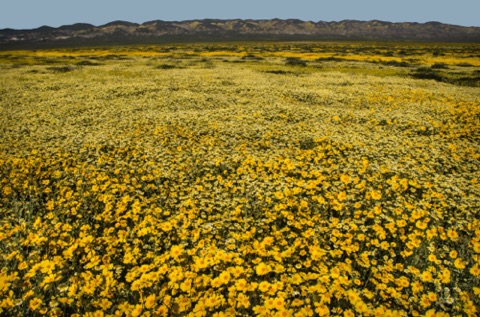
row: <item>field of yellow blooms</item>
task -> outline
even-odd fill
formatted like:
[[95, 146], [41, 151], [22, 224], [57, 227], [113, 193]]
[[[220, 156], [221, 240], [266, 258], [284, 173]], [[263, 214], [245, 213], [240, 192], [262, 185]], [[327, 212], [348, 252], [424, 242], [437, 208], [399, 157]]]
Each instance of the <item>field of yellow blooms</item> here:
[[479, 44], [322, 43], [223, 43], [91, 48], [0, 52], [0, 316], [219, 316], [478, 316], [480, 312], [480, 64]]

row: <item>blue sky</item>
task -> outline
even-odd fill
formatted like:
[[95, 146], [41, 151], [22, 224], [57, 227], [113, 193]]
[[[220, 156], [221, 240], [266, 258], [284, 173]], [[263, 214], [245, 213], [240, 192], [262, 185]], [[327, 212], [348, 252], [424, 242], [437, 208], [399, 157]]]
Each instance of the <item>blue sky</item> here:
[[338, 21], [346, 19], [365, 20], [371, 20], [375, 19], [396, 22], [420, 22], [437, 21], [445, 23], [469, 26], [480, 26], [480, 0], [406, 0], [400, 1], [378, 0], [334, 0], [326, 1], [304, 0], [278, 1], [246, 0], [237, 1], [219, 0], [172, 0], [168, 1], [154, 0], [137, 0], [133, 1], [115, 0], [84, 0], [80, 1], [60, 0], [16, 0], [2, 2], [0, 13], [0, 29], [7, 28], [23, 29], [34, 28], [46, 25], [56, 27], [80, 22], [101, 25], [116, 20], [123, 20], [139, 23], [158, 19], [169, 21], [210, 18], [228, 19], [233, 18], [251, 19], [292, 18], [315, 21]]

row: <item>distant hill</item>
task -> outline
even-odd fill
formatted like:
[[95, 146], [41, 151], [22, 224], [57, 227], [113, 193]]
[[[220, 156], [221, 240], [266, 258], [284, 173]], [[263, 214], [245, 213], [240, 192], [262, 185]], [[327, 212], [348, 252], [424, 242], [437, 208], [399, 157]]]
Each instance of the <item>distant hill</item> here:
[[395, 23], [376, 20], [368, 21], [346, 20], [335, 22], [316, 22], [293, 19], [244, 20], [240, 19], [225, 20], [211, 19], [202, 20], [174, 21], [166, 21], [156, 20], [140, 24], [123, 21], [115, 21], [99, 26], [81, 23], [53, 28], [46, 25], [36, 29], [24, 30], [6, 29], [0, 30], [0, 48], [11, 48], [109, 44], [150, 43], [156, 43], [174, 41], [223, 41], [246, 40], [379, 40], [480, 42], [480, 27], [466, 27], [435, 22], [419, 23], [411, 22]]

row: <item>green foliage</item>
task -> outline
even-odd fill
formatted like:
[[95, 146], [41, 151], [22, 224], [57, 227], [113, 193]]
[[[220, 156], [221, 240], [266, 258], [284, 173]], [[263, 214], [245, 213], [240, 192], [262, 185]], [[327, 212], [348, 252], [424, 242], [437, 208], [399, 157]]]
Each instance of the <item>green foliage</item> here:
[[295, 73], [290, 71], [282, 70], [268, 70], [264, 72], [266, 73], [280, 75], [284, 75], [297, 74]]
[[70, 72], [74, 70], [75, 70], [75, 68], [71, 66], [53, 66], [51, 67], [47, 67], [46, 69], [53, 72], [59, 73], [63, 73]]
[[383, 63], [383, 64], [387, 66], [403, 67], [407, 67], [411, 66], [408, 62], [402, 61], [391, 60]]
[[300, 140], [299, 145], [300, 149], [305, 150], [310, 150], [314, 148], [315, 148], [316, 144], [315, 140], [311, 137], [305, 137]]
[[467, 73], [457, 72], [453, 73], [441, 72], [438, 70], [448, 69], [445, 65], [441, 64], [435, 64], [430, 67], [421, 67], [410, 73], [410, 76], [417, 79], [428, 79], [455, 85], [462, 86], [476, 87], [480, 87], [480, 76], [476, 75], [475, 72], [471, 73]]
[[296, 57], [288, 57], [286, 60], [285, 65], [290, 66], [303, 66], [303, 67], [307, 66], [307, 61], [301, 59]]
[[88, 60], [82, 60], [77, 63], [78, 66], [98, 66], [103, 64], [96, 62], [95, 62]]
[[160, 69], [161, 69], [165, 70], [178, 68], [178, 66], [170, 64], [161, 64], [156, 66], [155, 67], [155, 68]]
[[436, 71], [431, 68], [427, 67], [420, 67], [415, 70], [415, 71], [411, 73], [412, 78], [423, 79], [432, 79], [438, 81], [442, 81], [443, 77]]
[[431, 68], [434, 69], [448, 69], [448, 66], [444, 63], [436, 63], [432, 65]]
[[242, 57], [242, 60], [255, 61], [260, 61], [264, 60], [264, 58], [250, 53], [251, 54], [247, 54], [247, 55]]

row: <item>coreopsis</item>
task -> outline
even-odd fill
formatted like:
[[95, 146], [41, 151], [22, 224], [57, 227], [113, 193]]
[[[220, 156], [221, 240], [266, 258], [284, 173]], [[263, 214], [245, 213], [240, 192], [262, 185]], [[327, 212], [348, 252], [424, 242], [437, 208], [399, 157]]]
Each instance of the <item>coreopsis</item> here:
[[[368, 61], [368, 54], [320, 67], [297, 68], [280, 64], [283, 58], [302, 53], [279, 44], [256, 54], [263, 58], [246, 62], [241, 53], [223, 48], [208, 51], [183, 45], [154, 52], [152, 47], [126, 49], [123, 53], [98, 49], [70, 51], [19, 52], [17, 58], [2, 56], [1, 90], [0, 191], [0, 314], [8, 316], [416, 316], [477, 316], [480, 309], [480, 201], [479, 92], [476, 88], [398, 77]], [[98, 61], [66, 72], [52, 71], [51, 63], [77, 63], [79, 58]], [[301, 57], [318, 59], [322, 53], [315, 47]], [[453, 52], [442, 61], [458, 62]]]

